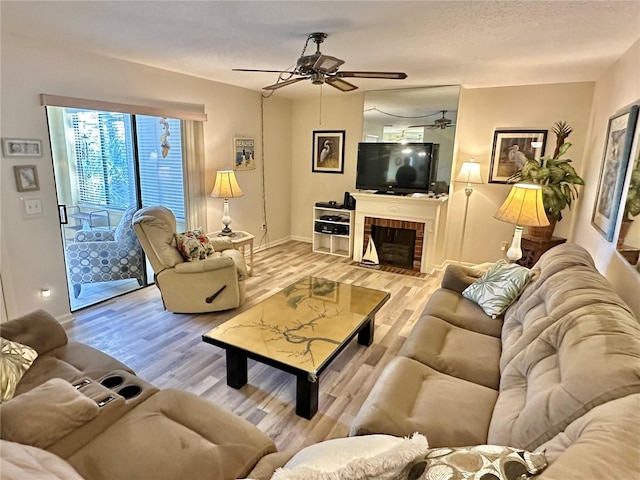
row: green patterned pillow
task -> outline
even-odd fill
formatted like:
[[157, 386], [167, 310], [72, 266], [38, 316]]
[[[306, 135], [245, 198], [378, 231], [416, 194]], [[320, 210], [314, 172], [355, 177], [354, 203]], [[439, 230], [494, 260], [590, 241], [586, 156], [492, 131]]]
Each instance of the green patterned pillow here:
[[462, 293], [464, 297], [475, 302], [484, 310], [486, 314], [494, 318], [500, 315], [515, 301], [534, 275], [530, 270], [515, 263], [511, 264], [501, 260], [493, 265], [490, 269], [475, 282], [467, 287]]
[[486, 445], [451, 448], [435, 448], [430, 450], [424, 458], [413, 463], [408, 475], [408, 480], [522, 480], [539, 474], [546, 468], [547, 464], [544, 453], [532, 453], [509, 447]]
[[37, 352], [28, 346], [2, 338], [0, 338], [0, 402], [4, 402], [9, 400], [14, 396], [17, 384], [38, 356]]

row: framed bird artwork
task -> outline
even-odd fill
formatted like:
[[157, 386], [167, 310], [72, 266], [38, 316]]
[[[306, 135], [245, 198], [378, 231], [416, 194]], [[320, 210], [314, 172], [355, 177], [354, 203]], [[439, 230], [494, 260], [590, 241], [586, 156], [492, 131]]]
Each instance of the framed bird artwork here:
[[547, 130], [496, 130], [494, 134], [493, 146], [489, 176], [489, 183], [508, 183], [509, 177], [521, 171], [528, 159], [540, 160], [544, 151], [546, 142]]
[[345, 130], [332, 130], [330, 131], [313, 131], [313, 145], [312, 172], [333, 173], [338, 173], [342, 174], [344, 171], [344, 154]]

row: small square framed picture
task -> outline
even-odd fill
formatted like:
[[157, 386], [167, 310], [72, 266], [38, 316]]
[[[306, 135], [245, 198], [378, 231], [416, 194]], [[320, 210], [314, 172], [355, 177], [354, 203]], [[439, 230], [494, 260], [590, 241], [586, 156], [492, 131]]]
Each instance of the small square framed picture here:
[[22, 166], [14, 166], [13, 168], [15, 177], [17, 192], [31, 192], [40, 190], [37, 169], [36, 165], [26, 165]]
[[3, 138], [2, 143], [3, 155], [6, 157], [38, 157], [42, 156], [42, 144], [40, 140], [20, 139], [15, 139]]

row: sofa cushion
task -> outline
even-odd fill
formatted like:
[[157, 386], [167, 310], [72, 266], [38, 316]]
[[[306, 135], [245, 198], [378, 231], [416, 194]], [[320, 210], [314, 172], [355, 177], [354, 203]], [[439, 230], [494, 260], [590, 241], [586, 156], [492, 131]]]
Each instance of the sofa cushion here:
[[441, 373], [417, 361], [403, 357], [396, 357], [385, 367], [351, 426], [350, 435], [364, 435], [376, 433], [384, 433], [397, 436], [403, 436], [418, 432], [426, 435], [432, 447], [449, 446], [462, 446], [486, 443], [488, 429], [497, 395], [495, 390]]
[[547, 464], [543, 453], [532, 453], [508, 447], [491, 445], [480, 445], [467, 447], [431, 449], [424, 458], [416, 462], [411, 469], [416, 473], [423, 469], [424, 474], [417, 478], [424, 480], [524, 480], [542, 472]]
[[333, 480], [374, 478], [378, 480], [387, 480], [397, 479], [410, 463], [425, 455], [428, 449], [427, 439], [422, 435], [416, 434], [409, 438], [401, 438], [388, 435], [369, 435], [361, 437], [341, 438], [329, 440], [312, 445], [301, 450], [283, 467], [277, 470], [271, 480]]
[[544, 451], [549, 465], [543, 476], [547, 479], [566, 479], [570, 478], [589, 479], [629, 479], [640, 478], [640, 456], [638, 448], [640, 444], [640, 394], [634, 394], [602, 404], [594, 408], [573, 422], [562, 432], [540, 446], [537, 450]]
[[0, 323], [0, 336], [7, 339], [29, 346], [36, 350], [40, 356], [66, 344], [67, 342], [67, 336], [65, 330], [53, 316], [44, 310], [36, 310], [10, 321], [4, 323]]
[[54, 378], [41, 385], [5, 403], [0, 406], [0, 431], [3, 439], [40, 448], [46, 448], [98, 415], [99, 408], [96, 402], [87, 397], [65, 380]]
[[502, 318], [493, 319], [484, 312], [481, 307], [474, 302], [463, 297], [461, 294], [445, 288], [440, 288], [433, 293], [422, 313], [422, 316], [431, 316], [442, 319], [456, 326], [480, 333], [500, 338], [502, 329]]
[[423, 316], [417, 322], [400, 351], [399, 355], [411, 358], [431, 367], [442, 373], [498, 390], [500, 376], [499, 363], [501, 348], [500, 339], [461, 328], [440, 319], [429, 316]]
[[486, 314], [494, 318], [503, 314], [506, 309], [513, 303], [532, 278], [534, 273], [528, 269], [516, 264], [509, 264], [501, 259], [475, 282], [467, 287], [462, 293], [464, 297], [477, 303], [484, 310]]
[[10, 400], [14, 395], [18, 384], [39, 354], [30, 347], [17, 342], [11, 341], [0, 337], [0, 403]]
[[0, 450], [2, 453], [0, 457], [0, 471], [4, 480], [83, 480], [81, 476], [64, 460], [51, 453], [34, 447], [8, 441], [4, 439], [0, 441]]
[[276, 451], [273, 441], [248, 422], [216, 405], [187, 392], [168, 389], [157, 393], [133, 409], [73, 455], [67, 459], [81, 475], [88, 479], [130, 480], [152, 478], [156, 480], [195, 479], [213, 478], [223, 480], [228, 480], [245, 477], [262, 456]]
[[489, 443], [509, 445], [529, 450], [534, 449], [564, 430], [568, 425], [598, 405], [640, 391], [640, 326], [635, 318], [620, 306], [598, 302], [590, 305], [577, 306], [550, 325], [525, 347], [514, 355], [502, 367], [500, 390], [489, 432]]

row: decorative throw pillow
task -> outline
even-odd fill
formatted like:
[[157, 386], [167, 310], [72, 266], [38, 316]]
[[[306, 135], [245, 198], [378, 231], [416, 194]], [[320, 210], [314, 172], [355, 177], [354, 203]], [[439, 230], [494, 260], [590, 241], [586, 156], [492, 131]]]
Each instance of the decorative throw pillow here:
[[424, 458], [415, 462], [406, 480], [523, 480], [541, 472], [546, 468], [547, 464], [544, 453], [532, 453], [509, 447], [486, 445], [452, 448], [435, 448], [430, 450]]
[[196, 261], [206, 259], [210, 254], [214, 253], [214, 248], [209, 238], [203, 233], [202, 229], [194, 229], [194, 230], [176, 234], [176, 243], [178, 249], [186, 261]]
[[416, 433], [412, 437], [402, 438], [386, 435], [370, 435], [329, 440], [304, 448], [288, 461], [285, 466], [276, 470], [271, 480], [341, 480], [346, 479], [355, 480], [374, 479], [378, 480], [397, 479], [416, 460], [423, 457], [428, 452], [428, 445], [425, 436]]
[[60, 378], [53, 378], [5, 403], [0, 406], [0, 435], [3, 439], [40, 448], [46, 448], [97, 416], [99, 412], [99, 408], [95, 401], [86, 396], [67, 381]]
[[37, 351], [26, 345], [0, 338], [0, 403], [9, 400], [14, 396], [17, 385], [20, 380], [38, 356]]
[[511, 264], [501, 260], [493, 265], [490, 269], [475, 282], [467, 287], [462, 293], [464, 297], [475, 302], [484, 310], [486, 314], [494, 318], [502, 314], [518, 297], [535, 274], [531, 270], [516, 264]]

